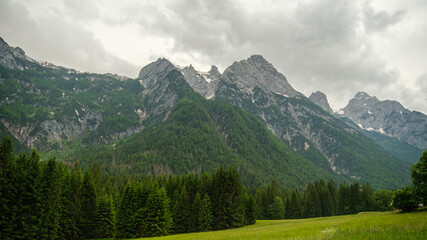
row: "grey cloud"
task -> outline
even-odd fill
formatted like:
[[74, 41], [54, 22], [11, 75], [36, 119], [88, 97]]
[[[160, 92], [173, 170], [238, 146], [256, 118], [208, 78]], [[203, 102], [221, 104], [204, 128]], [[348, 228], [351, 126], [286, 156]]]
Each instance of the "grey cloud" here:
[[369, 31], [383, 31], [399, 22], [404, 18], [406, 14], [406, 10], [399, 10], [391, 14], [385, 11], [376, 11], [370, 4], [371, 1], [367, 1], [363, 6], [363, 22], [366, 30]]
[[[66, 18], [61, 16], [48, 16], [37, 19], [32, 19], [27, 9], [22, 5], [18, 3], [6, 0], [0, 2], [0, 30], [8, 33], [4, 37], [7, 42], [12, 45], [18, 45], [24, 48], [29, 56], [33, 58], [52, 62], [56, 64], [84, 71], [101, 72], [109, 72], [130, 75], [128, 74], [137, 75], [137, 67], [123, 60], [116, 58], [105, 50], [100, 42], [96, 40], [92, 34]], [[13, 30], [18, 28], [19, 31]]]

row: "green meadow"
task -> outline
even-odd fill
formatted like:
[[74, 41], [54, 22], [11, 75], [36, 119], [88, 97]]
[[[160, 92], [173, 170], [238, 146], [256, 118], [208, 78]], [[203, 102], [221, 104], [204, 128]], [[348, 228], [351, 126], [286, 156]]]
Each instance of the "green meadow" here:
[[156, 239], [161, 240], [174, 239], [178, 240], [201, 239], [207, 239], [211, 240], [218, 239], [255, 239], [259, 240], [266, 239], [406, 239], [427, 239], [427, 211], [422, 212], [410, 213], [376, 212], [362, 213], [355, 215], [292, 220], [258, 220], [256, 224], [236, 229], [198, 233], [182, 234], [151, 238], [152, 240]]

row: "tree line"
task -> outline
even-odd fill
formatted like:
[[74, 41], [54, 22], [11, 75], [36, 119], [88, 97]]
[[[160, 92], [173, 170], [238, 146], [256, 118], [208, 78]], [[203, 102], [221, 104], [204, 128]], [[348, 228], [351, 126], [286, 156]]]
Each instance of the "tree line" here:
[[115, 177], [102, 174], [98, 165], [94, 164], [91, 169], [83, 173], [77, 163], [71, 168], [53, 158], [42, 162], [37, 151], [33, 150], [30, 155], [22, 154], [14, 156], [11, 137], [5, 137], [0, 146], [0, 239], [74, 239], [151, 237], [179, 233], [227, 229], [255, 223], [254, 200], [246, 191], [242, 184], [237, 170], [233, 168], [225, 169], [221, 168], [210, 174], [205, 173], [201, 175], [191, 174], [180, 176], [141, 176], [137, 177], [128, 175]]
[[354, 214], [363, 211], [383, 211], [392, 210], [391, 201], [393, 192], [388, 190], [377, 190], [375, 193], [368, 182], [361, 185], [358, 181], [348, 185], [342, 182], [337, 188], [337, 184], [331, 179], [327, 184], [322, 179], [313, 183], [308, 183], [306, 189], [302, 192], [297, 189], [290, 191], [277, 185], [276, 181], [272, 181], [268, 186], [259, 188], [253, 191], [256, 205], [256, 219], [292, 219], [331, 216], [337, 215]]

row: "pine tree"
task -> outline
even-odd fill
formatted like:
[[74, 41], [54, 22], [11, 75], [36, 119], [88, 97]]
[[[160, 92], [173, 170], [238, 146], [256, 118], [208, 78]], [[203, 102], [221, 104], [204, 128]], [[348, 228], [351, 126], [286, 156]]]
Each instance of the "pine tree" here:
[[367, 183], [363, 184], [362, 187], [362, 191], [360, 195], [360, 202], [361, 200], [360, 206], [360, 210], [363, 211], [374, 211], [375, 209], [375, 201], [373, 197], [374, 193], [371, 186], [370, 185], [368, 181]]
[[15, 162], [15, 158], [13, 154], [13, 147], [12, 140], [10, 136], [6, 136], [2, 141], [0, 147], [0, 239], [6, 239], [4, 240], [14, 239], [14, 235], [13, 233], [15, 220], [13, 222], [15, 209], [16, 197], [16, 191], [14, 181]]
[[78, 225], [79, 231], [80, 229], [80, 234], [81, 238], [87, 239], [96, 237], [94, 229], [96, 229], [97, 223], [97, 218], [96, 220], [97, 212], [97, 207], [96, 202], [97, 204], [95, 189], [92, 179], [89, 172], [85, 172], [84, 175], [81, 189], [80, 198], [81, 203], [80, 214], [80, 221]]
[[334, 206], [332, 198], [330, 193], [326, 185], [322, 185], [321, 187], [320, 185], [319, 197], [321, 205], [321, 216], [330, 216], [334, 215]]
[[41, 226], [40, 233], [42, 239], [59, 239], [60, 223], [59, 225], [60, 217], [60, 201], [61, 173], [59, 167], [56, 162], [56, 158], [50, 158], [47, 163], [43, 170], [41, 180], [42, 207]]
[[98, 220], [97, 225], [97, 237], [100, 238], [112, 238], [114, 234], [114, 211], [112, 197], [110, 196], [104, 195], [98, 198], [98, 205], [97, 218]]
[[171, 218], [169, 210], [169, 200], [164, 186], [159, 189], [156, 185], [148, 199], [147, 208], [148, 209], [146, 231], [145, 230], [146, 236], [160, 236], [167, 235], [170, 227], [171, 222]]
[[269, 205], [267, 210], [268, 212], [269, 219], [277, 220], [278, 219], [283, 219], [285, 215], [285, 208], [283, 202], [281, 198], [277, 196], [275, 196], [273, 200], [273, 203]]
[[211, 202], [209, 197], [206, 193], [203, 199], [202, 199], [199, 211], [198, 222], [199, 220], [199, 231], [210, 231], [212, 228], [213, 218], [211, 210]]
[[75, 217], [74, 193], [73, 188], [72, 177], [67, 167], [62, 170], [63, 174], [61, 183], [60, 204], [59, 213], [60, 211], [60, 217], [59, 222], [60, 228], [59, 235], [59, 239], [64, 240], [75, 240], [79, 239], [78, 234], [78, 230], [76, 226]]
[[245, 225], [248, 225], [255, 224], [256, 220], [255, 219], [255, 202], [252, 196], [247, 194], [246, 193], [244, 205], [245, 207], [245, 216], [244, 214], [245, 221]]
[[360, 210], [360, 187], [359, 182], [354, 182], [350, 187], [350, 208], [349, 210], [351, 214], [354, 214], [359, 212]]
[[201, 196], [199, 192], [197, 192], [194, 199], [192, 204], [191, 215], [191, 227], [190, 231], [192, 232], [196, 232], [199, 231], [199, 217], [200, 209], [202, 202]]
[[336, 183], [332, 180], [330, 180], [327, 186], [332, 198], [333, 203], [334, 207], [333, 215], [336, 215], [337, 213], [337, 202], [338, 198], [337, 193], [337, 188]]
[[182, 191], [176, 191], [174, 195], [175, 195], [175, 197], [173, 207], [173, 215], [174, 233], [182, 233], [189, 232], [190, 228], [191, 219], [189, 218], [191, 217], [190, 212], [191, 211], [190, 206], [190, 201], [185, 186], [183, 186], [181, 190]]
[[124, 192], [123, 192], [119, 206], [117, 210], [116, 221], [116, 238], [130, 238], [134, 237], [135, 233], [134, 220], [134, 215], [137, 210], [134, 204], [134, 194], [135, 196], [134, 189], [132, 183], [128, 183], [125, 188]]
[[424, 203], [424, 207], [427, 203], [427, 151], [424, 151], [420, 158], [418, 162], [411, 167], [412, 186], [414, 193], [421, 203]]
[[292, 193], [290, 201], [290, 206], [286, 211], [288, 214], [289, 218], [294, 219], [301, 218], [301, 210], [300, 199], [299, 195], [298, 190], [296, 190], [292, 192]]
[[17, 210], [15, 220], [16, 223], [14, 233], [14, 239], [35, 239], [39, 238], [41, 219], [41, 204], [40, 181], [40, 173], [39, 164], [40, 158], [37, 152], [34, 149], [29, 157], [22, 154], [18, 157], [17, 164], [17, 172], [15, 180], [17, 185], [19, 186], [18, 193], [15, 200], [17, 204]]

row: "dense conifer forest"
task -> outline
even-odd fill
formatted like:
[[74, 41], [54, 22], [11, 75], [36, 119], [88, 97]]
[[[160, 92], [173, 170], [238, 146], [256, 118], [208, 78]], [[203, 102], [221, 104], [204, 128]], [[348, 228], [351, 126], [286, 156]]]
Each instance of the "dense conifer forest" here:
[[29, 155], [22, 153], [17, 156], [13, 154], [13, 143], [9, 136], [2, 140], [0, 151], [1, 168], [0, 177], [0, 213], [1, 239], [56, 239], [129, 238], [159, 236], [171, 234], [226, 229], [233, 228], [255, 223], [255, 219], [290, 219], [352, 214], [362, 211], [383, 211], [392, 209], [390, 204], [393, 192], [379, 189], [375, 193], [368, 182], [361, 185], [358, 181], [351, 184], [320, 180], [313, 183], [308, 183], [306, 188], [290, 190], [278, 185], [274, 180], [268, 186], [256, 187], [243, 187], [238, 171], [234, 168], [224, 169], [222, 167], [211, 173], [197, 173], [177, 176], [167, 175], [112, 175], [103, 173], [99, 165], [95, 163], [88, 169], [83, 172], [78, 164], [69, 166], [59, 162], [54, 158], [41, 162], [38, 152], [34, 150]]

